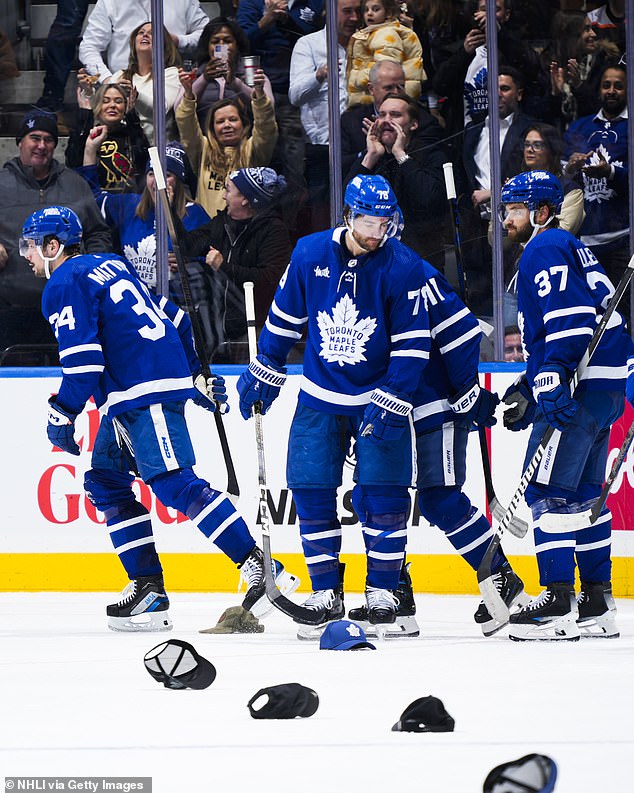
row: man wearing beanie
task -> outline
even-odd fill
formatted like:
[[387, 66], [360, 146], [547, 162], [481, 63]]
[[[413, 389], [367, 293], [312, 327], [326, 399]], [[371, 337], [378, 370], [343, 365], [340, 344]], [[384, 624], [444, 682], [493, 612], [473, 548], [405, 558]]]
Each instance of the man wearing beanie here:
[[26, 261], [19, 255], [18, 242], [24, 221], [35, 211], [50, 205], [63, 205], [69, 207], [79, 216], [84, 230], [83, 241], [87, 253], [111, 251], [111, 236], [88, 186], [80, 176], [55, 160], [53, 156], [58, 140], [56, 116], [37, 109], [26, 114], [21, 123], [16, 139], [18, 156], [6, 162], [0, 172], [0, 350], [16, 344], [53, 344], [55, 340], [49, 326], [41, 316], [40, 305], [44, 283], [33, 278]]
[[288, 263], [292, 247], [288, 233], [277, 207], [278, 199], [286, 188], [286, 180], [269, 167], [251, 167], [231, 172], [227, 179], [224, 193], [227, 206], [209, 222], [190, 232], [181, 229], [181, 247], [188, 257], [203, 256], [208, 266], [206, 273], [210, 280], [213, 299], [214, 339], [214, 358], [216, 362], [247, 363], [249, 359], [247, 343], [243, 283], [253, 280], [257, 326], [262, 327], [278, 283]]

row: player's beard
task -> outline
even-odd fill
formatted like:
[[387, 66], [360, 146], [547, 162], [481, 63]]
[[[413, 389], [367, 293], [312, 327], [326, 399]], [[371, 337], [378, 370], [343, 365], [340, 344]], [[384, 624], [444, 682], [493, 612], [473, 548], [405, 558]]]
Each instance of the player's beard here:
[[365, 237], [359, 234], [356, 230], [352, 229], [351, 231], [351, 235], [355, 243], [366, 252], [373, 252], [377, 250], [383, 240], [371, 237]]

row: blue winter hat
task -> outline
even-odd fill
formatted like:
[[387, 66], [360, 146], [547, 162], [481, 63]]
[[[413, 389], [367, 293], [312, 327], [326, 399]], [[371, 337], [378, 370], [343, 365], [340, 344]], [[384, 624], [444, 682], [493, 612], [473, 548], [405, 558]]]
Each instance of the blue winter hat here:
[[55, 113], [51, 113], [41, 109], [35, 109], [26, 113], [21, 121], [19, 129], [16, 135], [16, 143], [19, 144], [22, 139], [31, 132], [37, 131], [49, 133], [55, 139], [55, 145], [57, 145], [59, 136], [57, 122], [57, 118]]
[[364, 630], [356, 623], [344, 619], [328, 623], [320, 639], [320, 649], [325, 650], [348, 650], [352, 649], [356, 650], [365, 648], [375, 650], [375, 646], [367, 641]]
[[[186, 177], [186, 154], [184, 149], [178, 141], [167, 142], [165, 150], [166, 164], [166, 171], [173, 174], [183, 183]], [[146, 173], [153, 169], [149, 159], [146, 168]]]
[[263, 167], [253, 167], [236, 170], [230, 173], [229, 177], [237, 189], [249, 202], [253, 207], [263, 207], [269, 204], [282, 192], [286, 189], [287, 184], [285, 178], [271, 168]]

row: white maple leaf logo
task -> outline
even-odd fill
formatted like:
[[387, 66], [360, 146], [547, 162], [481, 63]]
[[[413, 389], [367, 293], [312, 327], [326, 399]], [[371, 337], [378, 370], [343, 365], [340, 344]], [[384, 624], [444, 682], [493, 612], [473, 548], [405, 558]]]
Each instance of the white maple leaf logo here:
[[[582, 174], [584, 186], [584, 199], [589, 202], [596, 202], [601, 203], [608, 200], [617, 194], [609, 185], [607, 178], [603, 177], [592, 177]], [[593, 165], [598, 165], [601, 161], [599, 154], [609, 163], [620, 167], [624, 164], [619, 160], [611, 160], [609, 151], [601, 143], [588, 159], [588, 164]]]
[[133, 246], [126, 244], [123, 249], [123, 253], [125, 257], [134, 267], [138, 276], [142, 281], [150, 286], [156, 286], [156, 236], [152, 234], [140, 240], [136, 249]]
[[320, 311], [317, 316], [317, 320], [322, 340], [320, 354], [328, 363], [338, 363], [341, 367], [348, 363], [352, 365], [365, 360], [365, 346], [377, 326], [376, 319], [369, 317], [358, 320], [359, 313], [354, 302], [349, 295], [344, 295], [333, 308], [332, 317], [325, 311]]

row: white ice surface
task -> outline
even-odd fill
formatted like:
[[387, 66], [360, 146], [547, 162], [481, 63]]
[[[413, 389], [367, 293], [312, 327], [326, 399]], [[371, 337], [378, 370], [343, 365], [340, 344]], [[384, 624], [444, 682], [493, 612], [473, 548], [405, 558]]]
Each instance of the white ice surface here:
[[[115, 634], [105, 629], [104, 610], [111, 594], [0, 594], [0, 776], [152, 776], [154, 793], [253, 791], [259, 793], [338, 793], [343, 790], [376, 793], [479, 793], [490, 768], [533, 751], [548, 754], [556, 760], [560, 774], [555, 793], [589, 793], [634, 791], [634, 601], [618, 600], [621, 639], [557, 644], [512, 643], [503, 635], [484, 640], [472, 619], [476, 597], [417, 595], [421, 638], [380, 642], [376, 652], [320, 652], [318, 644], [297, 641], [293, 624], [278, 611], [266, 619], [264, 635], [199, 635], [198, 629], [214, 625], [223, 609], [238, 602], [232, 595], [173, 595], [171, 613], [175, 628], [170, 634]], [[170, 691], [157, 684], [143, 669], [144, 652], [168, 637], [187, 639], [218, 668], [216, 682], [204, 691]], [[252, 720], [245, 704], [260, 687], [296, 681], [316, 689], [321, 706], [312, 718], [288, 721]], [[391, 733], [391, 726], [410, 702], [429, 693], [441, 698], [457, 725], [453, 734]], [[347, 606], [357, 605], [361, 596], [351, 595]]]

